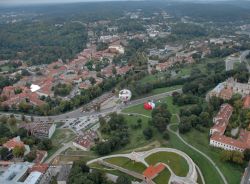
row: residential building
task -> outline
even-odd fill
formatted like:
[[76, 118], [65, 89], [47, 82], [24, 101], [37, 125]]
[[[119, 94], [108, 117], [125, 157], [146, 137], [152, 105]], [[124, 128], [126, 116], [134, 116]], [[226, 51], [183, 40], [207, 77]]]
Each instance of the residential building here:
[[217, 115], [213, 118], [214, 125], [210, 130], [210, 136], [211, 134], [210, 141], [210, 145], [216, 147], [221, 148], [226, 150], [237, 151], [243, 152], [245, 149], [250, 148], [250, 132], [246, 130], [242, 129], [240, 130], [239, 137], [236, 139], [229, 137], [225, 136], [224, 134], [229, 122], [229, 120], [231, 116], [233, 111], [233, 107], [231, 105], [227, 104], [223, 104], [220, 109], [220, 110]]
[[57, 184], [67, 184], [67, 181], [72, 167], [73, 166], [68, 164], [66, 165], [62, 165], [62, 166], [58, 174], [57, 179]]
[[5, 143], [4, 142], [3, 147], [8, 148], [9, 151], [13, 150], [15, 147], [20, 147], [25, 149], [24, 155], [26, 155], [30, 152], [30, 148], [29, 145], [26, 145], [21, 141], [20, 136], [16, 136], [18, 137], [15, 137], [9, 140]]
[[73, 145], [76, 147], [85, 151], [88, 151], [95, 143], [95, 139], [99, 138], [98, 137], [97, 133], [93, 131], [90, 130], [86, 132], [82, 135], [80, 135], [73, 141]]
[[213, 96], [216, 96], [221, 98], [227, 100], [231, 99], [232, 95], [235, 94], [239, 94], [243, 96], [244, 97], [250, 95], [250, 81], [247, 83], [240, 83], [235, 80], [236, 79], [230, 78], [224, 82], [220, 83], [212, 90], [207, 94], [206, 99], [207, 100]]
[[24, 128], [33, 135], [38, 138], [42, 139], [46, 138], [50, 139], [54, 133], [56, 128], [56, 125], [52, 123], [30, 123], [26, 124], [23, 124], [18, 127], [20, 128]]
[[19, 163], [15, 163], [10, 165], [7, 170], [4, 171], [0, 176], [0, 183], [5, 184], [38, 184], [42, 177], [43, 173], [35, 170], [32, 170], [33, 163], [23, 162]]

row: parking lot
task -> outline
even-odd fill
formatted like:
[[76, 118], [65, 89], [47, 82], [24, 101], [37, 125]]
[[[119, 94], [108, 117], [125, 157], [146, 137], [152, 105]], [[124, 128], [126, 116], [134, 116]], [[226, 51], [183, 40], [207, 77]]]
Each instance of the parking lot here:
[[99, 116], [92, 116], [94, 115], [91, 116], [83, 117], [67, 119], [63, 120], [64, 124], [65, 123], [62, 127], [63, 128], [69, 128], [73, 130], [75, 132], [80, 132], [78, 131], [88, 129], [96, 124], [99, 118], [97, 117]]

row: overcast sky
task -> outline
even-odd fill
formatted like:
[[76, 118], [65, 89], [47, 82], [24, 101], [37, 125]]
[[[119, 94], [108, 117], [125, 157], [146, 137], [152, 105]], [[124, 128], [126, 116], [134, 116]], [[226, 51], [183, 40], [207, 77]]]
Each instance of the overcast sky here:
[[[77, 2], [90, 2], [107, 1], [127, 1], [125, 0], [0, 0], [0, 5], [11, 4], [29, 4], [46, 3], [60, 3]], [[193, 0], [194, 2], [201, 1], [227, 1], [225, 0]], [[181, 0], [184, 1], [193, 1], [191, 0]], [[128, 1], [132, 1], [134, 0], [130, 0]], [[173, 1], [175, 0], [171, 0], [169, 1]]]
[[[106, 1], [113, 1], [111, 0], [0, 0], [0, 4], [30, 4], [45, 3], [63, 3], [67, 2], [65, 3], [72, 2], [91, 2]], [[117, 0], [120, 1], [122, 0]]]

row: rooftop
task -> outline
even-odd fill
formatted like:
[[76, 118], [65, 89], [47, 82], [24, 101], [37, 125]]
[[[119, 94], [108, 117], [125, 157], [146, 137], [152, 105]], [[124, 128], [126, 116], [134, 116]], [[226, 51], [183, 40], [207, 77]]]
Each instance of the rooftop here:
[[161, 172], [165, 169], [165, 165], [161, 163], [155, 166], [150, 165], [143, 173], [144, 176], [150, 179], [153, 179], [155, 177]]

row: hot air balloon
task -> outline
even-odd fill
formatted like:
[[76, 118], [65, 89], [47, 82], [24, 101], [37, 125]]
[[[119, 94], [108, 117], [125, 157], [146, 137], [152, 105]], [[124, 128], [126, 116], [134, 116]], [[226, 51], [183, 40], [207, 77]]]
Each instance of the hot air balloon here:
[[119, 98], [122, 102], [126, 103], [127, 102], [131, 99], [132, 94], [130, 90], [126, 89], [124, 89], [120, 91], [119, 94]]
[[155, 103], [151, 102], [145, 102], [144, 105], [144, 109], [147, 110], [153, 110], [155, 107]]

